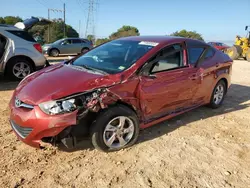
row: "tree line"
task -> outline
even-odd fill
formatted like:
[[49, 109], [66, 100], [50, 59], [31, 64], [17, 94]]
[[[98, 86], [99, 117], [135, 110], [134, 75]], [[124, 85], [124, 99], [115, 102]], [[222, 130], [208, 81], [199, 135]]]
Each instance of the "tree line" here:
[[[39, 25], [39, 24], [32, 27], [28, 32], [36, 39], [38, 39], [41, 44], [47, 43], [51, 43], [64, 37], [63, 28], [63, 21], [60, 19], [54, 19], [51, 24], [47, 25]], [[0, 17], [0, 24], [3, 24], [14, 25], [18, 22], [22, 22], [23, 21], [20, 17], [12, 16], [8, 16], [4, 17]], [[75, 29], [71, 26], [67, 24], [66, 25], [66, 37], [79, 37], [79, 35]], [[48, 36], [49, 34], [49, 38]]]
[[[61, 19], [54, 19], [52, 23], [50, 26], [46, 25], [36, 25], [32, 27], [29, 31], [29, 33], [35, 37], [41, 43], [50, 43], [60, 39], [64, 37], [63, 30], [63, 23]], [[132, 36], [139, 36], [140, 34], [139, 29], [133, 26], [125, 25], [124, 25], [115, 32], [111, 33], [111, 35], [106, 38], [99, 38], [95, 39], [94, 35], [89, 35], [88, 34], [87, 39], [91, 40], [95, 45], [99, 45], [106, 42], [123, 37]], [[176, 36], [190, 38], [204, 41], [204, 40], [201, 34], [196, 32], [197, 31], [188, 31], [184, 29], [183, 30], [177, 31], [170, 34], [168, 35], [172, 36]], [[11, 16], [7, 16], [5, 17], [0, 17], [0, 24], [5, 24], [14, 25], [15, 23], [23, 21], [20, 17]], [[79, 35], [76, 30], [72, 28], [72, 26], [66, 24], [66, 37], [79, 37]]]

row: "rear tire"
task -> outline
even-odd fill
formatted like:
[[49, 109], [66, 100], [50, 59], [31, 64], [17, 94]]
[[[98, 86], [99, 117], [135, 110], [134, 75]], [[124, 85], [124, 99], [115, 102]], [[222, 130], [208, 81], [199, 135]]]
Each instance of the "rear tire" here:
[[89, 49], [88, 48], [84, 48], [81, 50], [81, 54], [83, 54], [89, 51]]
[[17, 57], [10, 60], [7, 64], [7, 69], [5, 73], [5, 74], [9, 79], [14, 80], [21, 80], [34, 71], [32, 64], [25, 58], [21, 57]]
[[49, 53], [49, 56], [56, 57], [58, 57], [60, 53], [58, 49], [51, 49]]
[[[123, 105], [118, 105], [109, 108], [105, 110], [98, 115], [96, 119], [93, 123], [91, 127], [91, 133], [92, 143], [95, 148], [102, 151], [107, 152], [117, 151], [131, 146], [137, 141], [139, 133], [139, 123], [138, 119], [136, 115], [132, 110], [127, 107]], [[122, 127], [119, 126], [123, 123]], [[113, 137], [114, 139], [110, 141]]]
[[240, 55], [238, 51], [238, 47], [234, 46], [231, 47], [226, 49], [226, 54], [233, 60], [237, 60], [238, 59]]
[[222, 104], [224, 100], [227, 90], [225, 81], [221, 80], [216, 84], [216, 85], [213, 90], [213, 92], [211, 96], [210, 102], [208, 106], [211, 108], [215, 109], [220, 107]]
[[246, 59], [249, 63], [250, 61], [250, 47], [247, 51], [246, 55]]

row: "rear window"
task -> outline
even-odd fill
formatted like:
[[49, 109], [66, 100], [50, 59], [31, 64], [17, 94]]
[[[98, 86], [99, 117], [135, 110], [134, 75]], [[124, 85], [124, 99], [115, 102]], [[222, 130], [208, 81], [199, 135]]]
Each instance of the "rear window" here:
[[28, 32], [24, 31], [9, 30], [8, 31], [8, 32], [23, 39], [27, 41], [33, 42], [37, 42], [35, 40]]
[[189, 64], [196, 64], [196, 63], [200, 57], [204, 50], [204, 48], [189, 48], [188, 50]]
[[205, 56], [205, 59], [209, 58], [214, 56], [215, 52], [215, 50], [211, 48], [209, 48]]

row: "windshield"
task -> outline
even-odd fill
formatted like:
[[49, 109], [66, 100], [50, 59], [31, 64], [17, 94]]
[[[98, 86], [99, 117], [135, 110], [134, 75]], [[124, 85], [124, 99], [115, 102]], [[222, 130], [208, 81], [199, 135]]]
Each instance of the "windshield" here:
[[140, 41], [118, 40], [114, 41], [112, 41], [102, 45], [86, 53], [75, 60], [72, 64], [76, 66], [88, 67], [93, 69], [100, 70], [109, 74], [115, 74], [123, 71], [130, 67], [133, 64], [155, 46], [157, 45], [157, 43]]
[[54, 44], [61, 44], [62, 41], [64, 41], [64, 39], [61, 39], [56, 41], [55, 40]]

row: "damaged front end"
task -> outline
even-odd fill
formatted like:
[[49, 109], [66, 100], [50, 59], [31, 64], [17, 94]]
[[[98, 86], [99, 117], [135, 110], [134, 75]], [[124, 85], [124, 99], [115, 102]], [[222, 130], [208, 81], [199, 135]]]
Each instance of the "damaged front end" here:
[[[116, 95], [111, 92], [106, 88], [101, 88], [93, 91], [90, 91], [69, 96], [55, 101], [51, 101], [40, 104], [39, 106], [42, 111], [49, 115], [54, 115], [66, 113], [71, 113], [77, 111], [76, 116], [76, 125], [70, 125], [64, 129], [61, 133], [54, 137], [48, 137], [42, 138], [42, 142], [48, 143], [59, 146], [61, 142], [66, 148], [74, 148], [78, 142], [87, 137], [89, 133], [90, 126], [96, 117], [98, 113], [103, 109], [107, 108], [109, 105], [113, 103], [119, 99]], [[52, 124], [48, 126], [53, 126]]]

